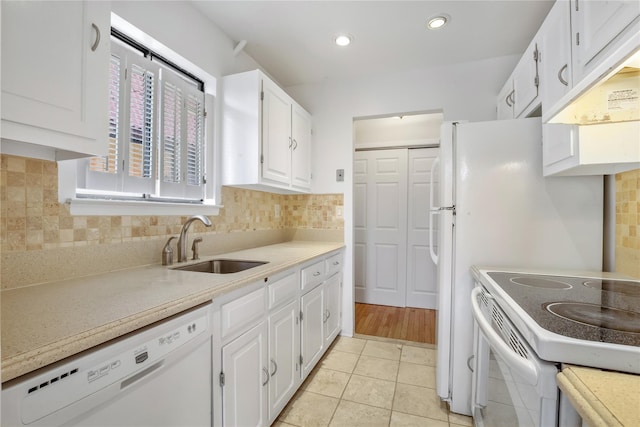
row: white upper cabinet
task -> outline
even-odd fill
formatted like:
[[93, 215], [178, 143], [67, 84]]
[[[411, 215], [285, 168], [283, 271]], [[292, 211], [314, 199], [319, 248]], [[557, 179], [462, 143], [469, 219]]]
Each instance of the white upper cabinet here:
[[539, 105], [538, 92], [539, 81], [538, 72], [538, 63], [539, 53], [537, 40], [537, 36], [531, 43], [516, 66], [513, 73], [513, 79], [514, 93], [513, 97], [514, 111], [514, 117], [526, 117]]
[[497, 119], [508, 119], [528, 116], [539, 106], [538, 89], [539, 84], [538, 69], [538, 47], [536, 38], [531, 43], [519, 61], [511, 75], [499, 93], [497, 99]]
[[279, 87], [258, 70], [223, 77], [223, 101], [224, 105], [222, 130], [223, 154], [223, 185], [227, 185], [283, 193], [309, 192], [311, 187], [311, 158], [310, 153], [311, 131], [311, 116]]
[[1, 133], [5, 152], [54, 159], [63, 159], [106, 154], [107, 148], [108, 89], [110, 22], [110, 3], [106, 1], [75, 1], [61, 2], [39, 1], [12, 1], [2, 3], [2, 116]]
[[514, 116], [514, 112], [513, 95], [514, 97], [513, 80], [511, 76], [506, 82], [501, 90], [498, 94], [497, 99], [497, 120], [512, 119]]
[[570, 19], [570, 3], [565, 0], [560, 0], [555, 3], [544, 22], [540, 33], [540, 77], [541, 99], [543, 114], [547, 108], [554, 104], [571, 89], [573, 80], [572, 75]]
[[626, 37], [627, 33], [633, 33], [632, 24], [637, 23], [640, 16], [640, 2], [636, 0], [625, 1], [619, 0], [612, 1], [592, 0], [572, 0], [571, 15], [571, 21], [573, 37], [573, 53], [574, 79], [578, 81], [605, 59], [608, 55]]

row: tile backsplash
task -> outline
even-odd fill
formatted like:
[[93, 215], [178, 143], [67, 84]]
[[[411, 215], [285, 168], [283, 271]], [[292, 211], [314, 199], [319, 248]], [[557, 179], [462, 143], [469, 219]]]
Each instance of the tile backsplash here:
[[[58, 203], [58, 174], [56, 162], [1, 154], [0, 159], [0, 243], [4, 263], [13, 254], [37, 256], [66, 248], [121, 244], [153, 240], [163, 243], [169, 235], [178, 235], [187, 216], [71, 216], [68, 204]], [[284, 195], [227, 187], [222, 187], [222, 207], [219, 215], [210, 217], [213, 227], [207, 228], [199, 223], [193, 224], [191, 233], [212, 234], [223, 234], [243, 232], [301, 229], [332, 231], [333, 237], [343, 229], [344, 219], [336, 215], [336, 206], [343, 205], [343, 194], [307, 195]], [[7, 287], [6, 279], [2, 277], [2, 288]]]
[[640, 169], [629, 171], [615, 175], [616, 193], [616, 246], [615, 250], [616, 258], [616, 271], [640, 280], [640, 237], [639, 233], [640, 225]]

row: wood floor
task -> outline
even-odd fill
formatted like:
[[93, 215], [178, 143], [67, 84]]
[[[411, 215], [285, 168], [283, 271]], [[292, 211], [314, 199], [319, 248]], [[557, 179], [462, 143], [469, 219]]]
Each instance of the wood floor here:
[[359, 334], [377, 336], [431, 344], [435, 344], [436, 310], [394, 307], [377, 305], [355, 303], [355, 332]]

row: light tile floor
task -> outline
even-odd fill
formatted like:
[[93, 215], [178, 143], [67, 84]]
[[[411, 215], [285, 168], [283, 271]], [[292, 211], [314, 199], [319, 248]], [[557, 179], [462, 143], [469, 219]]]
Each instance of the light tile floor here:
[[448, 412], [446, 405], [440, 401], [435, 392], [435, 371], [436, 351], [434, 346], [372, 337], [359, 336], [355, 338], [339, 337], [316, 367], [279, 417], [274, 427], [340, 426], [349, 427], [365, 426], [416, 427], [423, 426], [444, 427], [472, 426], [472, 418]]

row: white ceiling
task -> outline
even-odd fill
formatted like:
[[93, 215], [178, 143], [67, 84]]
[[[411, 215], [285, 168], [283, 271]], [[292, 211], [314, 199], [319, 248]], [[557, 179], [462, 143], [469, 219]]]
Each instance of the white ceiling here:
[[[195, 7], [206, 15], [235, 41], [246, 40], [245, 51], [284, 87], [332, 79], [351, 79], [366, 75], [391, 73], [400, 71], [522, 53], [537, 31], [553, 3], [549, 0], [471, 1], [330, 1], [326, 0], [308, 1], [213, 1], [191, 0]], [[452, 17], [451, 22], [439, 31], [428, 30], [425, 25], [428, 17], [444, 12]], [[332, 37], [339, 32], [351, 33], [355, 39], [350, 47], [340, 48], [332, 44]]]

